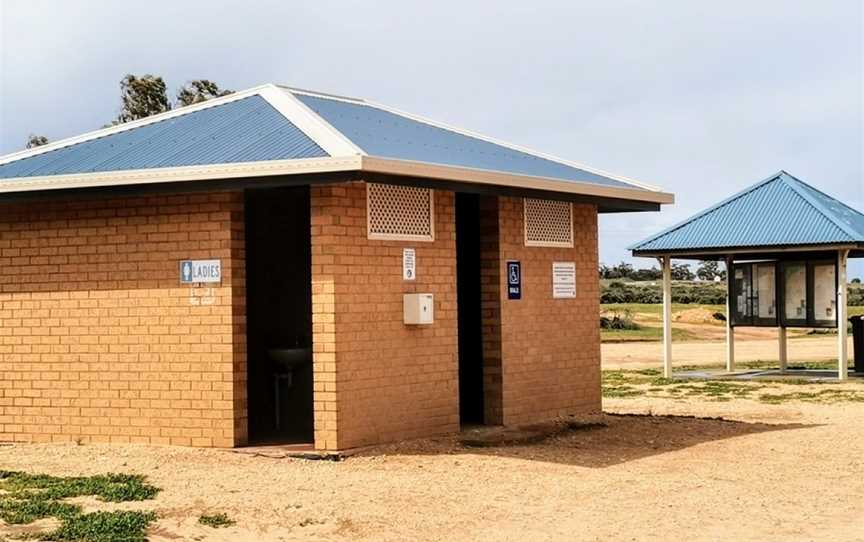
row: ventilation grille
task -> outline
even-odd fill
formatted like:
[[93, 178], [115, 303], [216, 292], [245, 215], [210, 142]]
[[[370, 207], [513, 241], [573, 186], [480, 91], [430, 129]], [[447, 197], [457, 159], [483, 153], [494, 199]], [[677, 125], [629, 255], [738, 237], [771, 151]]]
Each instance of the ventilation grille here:
[[523, 198], [525, 234], [525, 246], [573, 247], [572, 208], [572, 204], [568, 202], [528, 198]]
[[367, 183], [368, 239], [434, 241], [433, 193], [431, 189], [413, 187]]

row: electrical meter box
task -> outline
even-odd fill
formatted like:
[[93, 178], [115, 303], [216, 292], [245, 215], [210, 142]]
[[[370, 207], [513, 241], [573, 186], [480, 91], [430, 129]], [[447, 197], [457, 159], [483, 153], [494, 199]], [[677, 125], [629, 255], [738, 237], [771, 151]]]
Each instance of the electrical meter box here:
[[404, 323], [410, 325], [425, 325], [432, 324], [434, 320], [434, 298], [432, 293], [422, 293], [420, 294], [403, 294], [403, 301]]

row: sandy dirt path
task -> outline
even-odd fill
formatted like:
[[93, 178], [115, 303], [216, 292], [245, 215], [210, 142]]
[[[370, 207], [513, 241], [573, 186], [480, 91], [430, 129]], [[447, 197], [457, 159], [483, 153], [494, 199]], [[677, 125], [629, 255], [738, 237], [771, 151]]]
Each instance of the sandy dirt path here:
[[[143, 473], [165, 490], [153, 501], [122, 506], [155, 509], [160, 516], [150, 540], [333, 540], [505, 540], [864, 540], [864, 403], [766, 405], [747, 400], [721, 403], [699, 398], [672, 400], [636, 398], [605, 401], [608, 413], [671, 414], [675, 417], [605, 415], [597, 419], [606, 426], [567, 433], [539, 444], [483, 449], [464, 449], [451, 436], [376, 448], [340, 463], [257, 457], [225, 451], [127, 445], [22, 444], [0, 447], [0, 468], [69, 475], [114, 472]], [[237, 526], [216, 530], [196, 524], [198, 515], [223, 511], [237, 521]], [[724, 416], [736, 421], [696, 419], [690, 416]]]
[[[630, 342], [628, 343], [604, 343], [601, 347], [603, 369], [657, 367], [662, 365], [662, 344], [658, 342]], [[673, 342], [673, 360], [675, 365], [697, 365], [725, 363], [725, 342]], [[790, 363], [797, 361], [824, 361], [837, 359], [837, 336], [788, 339], [788, 353]], [[778, 343], [776, 339], [767, 340], [736, 340], [736, 359], [740, 361], [765, 361], [778, 360]], [[852, 360], [852, 339], [849, 338], [849, 355]]]

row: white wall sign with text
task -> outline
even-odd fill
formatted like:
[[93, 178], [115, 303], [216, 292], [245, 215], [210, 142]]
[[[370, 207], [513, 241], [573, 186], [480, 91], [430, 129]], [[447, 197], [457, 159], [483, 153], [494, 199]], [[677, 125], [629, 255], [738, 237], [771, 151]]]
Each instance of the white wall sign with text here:
[[575, 262], [553, 262], [552, 267], [553, 291], [553, 298], [576, 298], [576, 273]]
[[416, 279], [416, 258], [415, 249], [411, 248], [403, 248], [403, 280], [408, 280], [412, 281]]

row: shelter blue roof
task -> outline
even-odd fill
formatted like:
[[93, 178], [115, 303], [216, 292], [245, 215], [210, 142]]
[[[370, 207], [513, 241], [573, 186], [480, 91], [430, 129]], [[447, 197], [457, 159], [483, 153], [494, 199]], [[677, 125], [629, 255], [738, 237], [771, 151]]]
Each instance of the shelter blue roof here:
[[717, 249], [762, 248], [819, 245], [864, 244], [864, 214], [807, 184], [784, 171], [776, 174], [670, 228], [630, 247], [635, 255], [648, 255], [711, 251]]
[[321, 157], [327, 155], [319, 145], [300, 130], [261, 96], [253, 95], [248, 97], [148, 124], [6, 163], [0, 165], [0, 178], [11, 178], [128, 170], [180, 166]]

